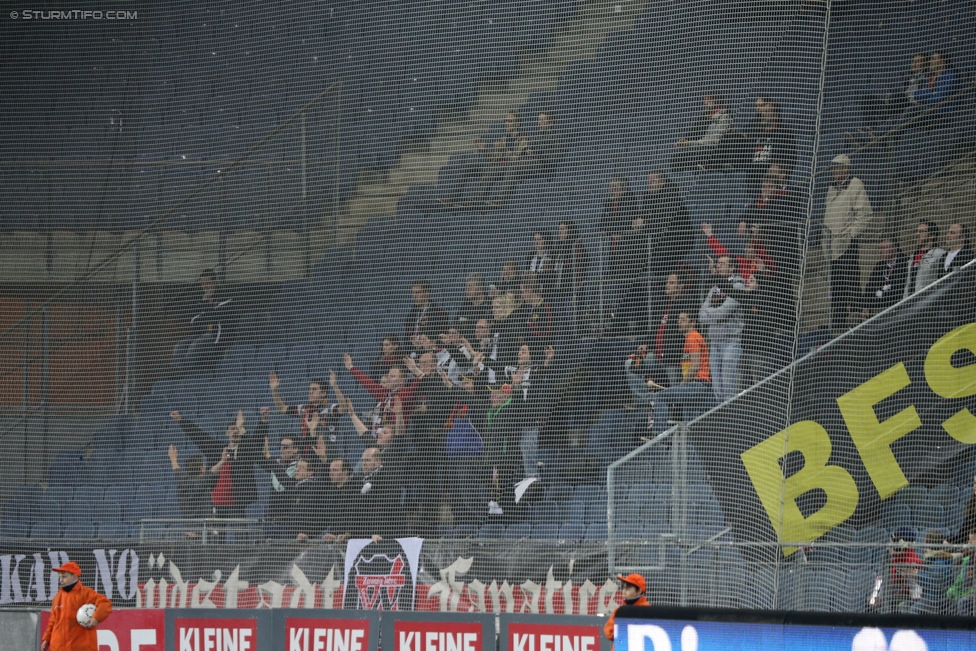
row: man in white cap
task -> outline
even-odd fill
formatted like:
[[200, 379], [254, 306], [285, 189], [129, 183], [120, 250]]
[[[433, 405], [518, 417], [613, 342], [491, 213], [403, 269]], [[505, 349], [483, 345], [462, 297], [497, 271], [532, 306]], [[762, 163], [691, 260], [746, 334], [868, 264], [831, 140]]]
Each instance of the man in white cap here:
[[825, 258], [830, 265], [831, 329], [844, 330], [849, 313], [856, 307], [855, 302], [860, 293], [860, 271], [859, 238], [868, 226], [873, 215], [871, 203], [861, 180], [851, 175], [851, 160], [845, 153], [832, 158], [832, 183], [827, 192], [825, 208], [823, 242]]

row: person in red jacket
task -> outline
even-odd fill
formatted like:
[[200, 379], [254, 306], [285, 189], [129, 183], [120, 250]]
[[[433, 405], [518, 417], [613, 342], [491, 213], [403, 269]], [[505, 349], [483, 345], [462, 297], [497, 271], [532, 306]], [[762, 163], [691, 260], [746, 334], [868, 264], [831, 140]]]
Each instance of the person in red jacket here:
[[[646, 583], [644, 577], [639, 574], [633, 573], [626, 576], [616, 576], [617, 580], [621, 582], [621, 591], [624, 598], [624, 605], [631, 606], [651, 606], [645, 595], [646, 589]], [[604, 634], [608, 640], [614, 641], [615, 637], [615, 619], [617, 610], [606, 620], [603, 628]]]
[[[52, 569], [59, 574], [60, 589], [53, 599], [50, 619], [42, 638], [41, 651], [98, 651], [97, 633], [94, 628], [112, 613], [112, 603], [107, 597], [82, 584], [80, 580], [81, 570], [77, 563], [70, 561], [60, 567]], [[96, 610], [89, 620], [83, 624], [78, 622], [77, 611], [86, 604], [95, 604]]]
[[[762, 240], [757, 234], [745, 242], [745, 255], [735, 254], [738, 270], [744, 281], [748, 281], [752, 275], [764, 272], [771, 273], [775, 272], [775, 263], [766, 253]], [[723, 245], [713, 233], [712, 225], [708, 223], [702, 223], [701, 228], [707, 239], [707, 244], [717, 258], [730, 255], [728, 248]], [[745, 235], [744, 230], [741, 235]]]
[[343, 354], [344, 366], [353, 376], [361, 386], [378, 401], [373, 411], [373, 418], [371, 428], [372, 434], [375, 439], [381, 427], [385, 425], [392, 426], [396, 418], [393, 408], [395, 401], [399, 401], [402, 406], [402, 415], [404, 424], [408, 425], [414, 410], [415, 395], [420, 383], [420, 377], [407, 386], [402, 367], [398, 365], [392, 366], [378, 384], [365, 373], [354, 366], [353, 360], [349, 354]]

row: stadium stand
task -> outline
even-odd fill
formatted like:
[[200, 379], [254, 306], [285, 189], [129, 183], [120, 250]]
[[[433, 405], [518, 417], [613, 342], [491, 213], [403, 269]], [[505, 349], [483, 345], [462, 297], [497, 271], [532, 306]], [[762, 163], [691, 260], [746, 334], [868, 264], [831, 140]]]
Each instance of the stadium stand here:
[[[58, 57], [29, 85], [24, 70], [37, 39], [6, 24], [3, 52], [16, 68], [0, 105], [5, 141], [0, 172], [0, 280], [28, 288], [18, 310], [29, 313], [33, 284], [52, 281], [118, 306], [128, 288], [152, 284], [155, 322], [116, 306], [111, 346], [81, 348], [81, 358], [126, 356], [114, 347], [130, 327], [143, 364], [109, 391], [110, 417], [91, 417], [93, 432], [70, 448], [51, 435], [43, 461], [13, 473], [0, 514], [0, 540], [132, 540], [149, 535], [185, 543], [183, 528], [144, 520], [178, 520], [191, 490], [211, 500], [206, 475], [219, 475], [225, 430], [269, 436], [267, 456], [258, 441], [233, 487], [253, 484], [253, 501], [212, 504], [215, 514], [260, 521], [262, 540], [292, 525], [275, 500], [297, 476], [251, 460], [289, 466], [288, 439], [322, 481], [335, 481], [325, 464], [344, 460], [361, 485], [372, 447], [399, 478], [389, 489], [390, 522], [430, 539], [543, 542], [613, 549], [620, 563], [647, 568], [661, 600], [677, 603], [676, 584], [705, 605], [855, 612], [867, 608], [875, 577], [893, 570], [899, 544], [926, 556], [925, 531], [963, 542], [970, 526], [974, 456], [961, 448], [930, 457], [921, 447], [898, 452], [924, 460], [912, 483], [873, 500], [870, 510], [811, 539], [772, 538], [776, 559], [741, 547], [740, 514], [729, 512], [734, 476], [717, 474], [711, 449], [680, 426], [713, 408], [735, 409], [803, 364], [854, 362], [832, 354], [854, 322], [861, 323], [861, 282], [878, 257], [867, 249], [882, 233], [896, 240], [934, 213], [940, 226], [971, 225], [972, 202], [958, 198], [972, 178], [976, 130], [971, 93], [973, 6], [961, 0], [894, 7], [879, 1], [823, 7], [820, 3], [628, 3], [625, 17], [593, 21], [594, 8], [565, 1], [294, 3], [295, 15], [258, 3], [201, 3], [192, 18], [175, 1], [157, 4], [163, 19], [93, 36], [49, 25]], [[832, 321], [838, 268], [819, 251], [831, 236], [825, 214], [835, 155], [844, 153], [877, 214], [854, 265], [859, 304]], [[959, 80], [930, 114], [907, 112], [865, 133], [865, 99], [898, 87], [915, 52], [948, 54]], [[732, 123], [719, 161], [689, 171], [669, 168], [670, 155], [707, 94], [722, 95]], [[510, 195], [488, 193], [474, 205], [438, 203], [477, 155], [469, 141], [482, 134], [490, 151], [476, 174], [514, 183]], [[673, 244], [677, 227], [658, 233], [657, 250], [634, 220], [659, 223], [647, 173], [665, 169], [675, 194], [666, 215], [687, 211], [689, 245]], [[949, 612], [950, 569], [925, 566], [917, 576], [922, 595], [884, 606], [905, 612]], [[453, 319], [466, 299], [469, 274], [482, 274], [489, 295], [471, 310], [496, 321], [485, 335]], [[523, 145], [540, 148], [546, 134], [542, 113], [554, 121], [563, 155], [543, 169], [518, 167]], [[449, 452], [461, 403], [478, 414], [482, 448]], [[781, 424], [769, 400], [755, 416], [778, 431], [822, 408], [793, 402]], [[543, 494], [520, 505], [503, 482], [524, 477], [538, 478]], [[524, 410], [517, 421], [484, 395], [505, 385]], [[594, 49], [580, 57], [562, 41], [589, 20]], [[383, 345], [398, 336], [404, 388], [398, 395]], [[704, 401], [673, 390], [688, 367], [710, 395]], [[65, 340], [85, 336], [86, 313], [64, 315]], [[0, 340], [12, 369], [40, 353]], [[440, 305], [472, 345], [467, 350], [433, 314]], [[721, 325], [730, 325], [735, 361], [716, 354]], [[793, 495], [807, 518], [830, 497]], [[466, 487], [472, 457], [493, 471]], [[508, 258], [527, 274], [515, 283], [498, 272]], [[220, 288], [193, 285], [205, 269], [216, 269]], [[711, 316], [727, 297], [747, 314]], [[542, 232], [555, 240], [547, 263], [534, 236]], [[729, 395], [711, 395], [718, 377], [733, 377]], [[627, 180], [633, 198], [611, 194], [613, 179]], [[474, 375], [475, 399], [460, 395], [464, 374]], [[520, 120], [524, 133], [504, 132], [508, 111]], [[710, 270], [721, 261], [739, 266], [720, 279]], [[514, 428], [499, 454], [495, 428]], [[20, 406], [19, 387], [6, 389], [5, 405]], [[38, 388], [26, 386], [23, 418]], [[671, 387], [648, 395], [647, 381]], [[471, 522], [462, 510], [479, 504]]]

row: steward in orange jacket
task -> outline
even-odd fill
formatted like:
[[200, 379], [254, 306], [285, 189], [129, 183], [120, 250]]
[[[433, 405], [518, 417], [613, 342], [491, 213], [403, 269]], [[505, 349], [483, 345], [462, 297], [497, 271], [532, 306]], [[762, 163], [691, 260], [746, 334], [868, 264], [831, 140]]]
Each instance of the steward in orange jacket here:
[[[617, 576], [616, 578], [622, 583], [621, 590], [625, 601], [625, 605], [632, 606], [651, 606], [645, 596], [646, 588], [646, 582], [642, 575], [634, 573], [627, 576]], [[609, 641], [614, 641], [615, 635], [615, 624], [616, 608], [614, 612], [604, 624], [603, 631], [605, 636]]]
[[[75, 562], [67, 562], [63, 566], [53, 569], [58, 573], [61, 588], [53, 598], [50, 621], [42, 637], [41, 651], [98, 651], [97, 634], [94, 628], [112, 612], [112, 603], [107, 597], [80, 583], [81, 569]], [[94, 615], [84, 625], [77, 621], [77, 611], [86, 604], [92, 604], [96, 607]]]

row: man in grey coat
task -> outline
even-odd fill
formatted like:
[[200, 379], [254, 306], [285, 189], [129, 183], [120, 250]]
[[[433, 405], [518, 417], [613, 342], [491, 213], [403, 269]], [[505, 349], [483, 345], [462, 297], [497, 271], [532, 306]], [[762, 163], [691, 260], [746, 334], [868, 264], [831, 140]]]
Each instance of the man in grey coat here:
[[738, 301], [726, 292], [730, 285], [733, 290], [745, 290], [745, 283], [737, 271], [737, 260], [733, 257], [726, 255], [719, 257], [713, 266], [712, 272], [716, 279], [716, 284], [709, 291], [699, 311], [699, 322], [708, 327], [710, 367], [713, 390], [718, 401], [722, 402], [731, 398], [738, 392], [738, 365], [741, 354], [741, 337], [744, 325], [744, 317], [742, 307]]
[[941, 261], [945, 254], [945, 250], [935, 245], [939, 238], [939, 228], [933, 221], [920, 221], [915, 232], [916, 252], [908, 258], [907, 263], [908, 276], [904, 292], [906, 298], [939, 279], [942, 274]]

